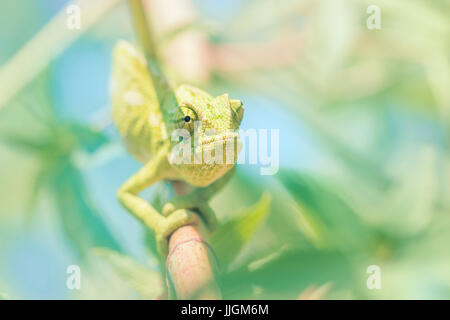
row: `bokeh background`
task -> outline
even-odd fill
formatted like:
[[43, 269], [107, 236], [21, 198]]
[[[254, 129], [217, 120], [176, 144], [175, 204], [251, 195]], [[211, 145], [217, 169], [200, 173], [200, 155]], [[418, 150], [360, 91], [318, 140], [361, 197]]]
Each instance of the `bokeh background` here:
[[[450, 298], [450, 45], [449, 0], [227, 0], [150, 0], [145, 2], [167, 73], [175, 83], [192, 83], [216, 95], [226, 93], [245, 102], [244, 129], [280, 129], [280, 170], [274, 176], [260, 176], [260, 165], [240, 165], [234, 178], [211, 203], [223, 225], [210, 240], [217, 253], [221, 270], [218, 277], [224, 298], [257, 298], [291, 299], [312, 295], [330, 299], [418, 299]], [[154, 298], [162, 293], [163, 285], [151, 235], [118, 204], [115, 194], [119, 186], [141, 166], [124, 148], [110, 120], [108, 84], [112, 48], [119, 39], [135, 40], [131, 18], [125, 0], [77, 1], [81, 8], [81, 30], [69, 30], [66, 26], [68, 0], [2, 0], [0, 10], [0, 297], [14, 299], [114, 299]], [[66, 285], [68, 265], [80, 265], [82, 272], [82, 289], [70, 291]], [[368, 5], [378, 5], [381, 10], [381, 30], [369, 30], [366, 25]], [[369, 265], [381, 267], [381, 290], [369, 290], [366, 285]], [[156, 205], [171, 191], [162, 183], [143, 194]]]

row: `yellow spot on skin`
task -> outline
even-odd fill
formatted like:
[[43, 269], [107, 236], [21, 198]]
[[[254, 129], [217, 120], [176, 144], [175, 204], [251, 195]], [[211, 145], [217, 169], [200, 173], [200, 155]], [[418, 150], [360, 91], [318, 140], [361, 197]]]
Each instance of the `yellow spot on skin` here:
[[160, 113], [150, 113], [149, 118], [148, 116], [148, 121], [151, 126], [156, 127], [160, 126], [161, 125], [162, 117]]
[[138, 91], [134, 90], [131, 90], [126, 92], [125, 93], [123, 97], [123, 98], [126, 103], [132, 106], [139, 106], [143, 105], [143, 98], [142, 94]]

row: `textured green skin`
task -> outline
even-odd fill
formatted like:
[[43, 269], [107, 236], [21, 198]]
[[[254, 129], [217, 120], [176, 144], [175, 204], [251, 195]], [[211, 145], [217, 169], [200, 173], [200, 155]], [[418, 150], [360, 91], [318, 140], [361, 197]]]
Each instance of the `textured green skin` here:
[[[193, 86], [182, 85], [173, 92], [168, 85], [154, 74], [149, 72], [149, 63], [135, 47], [124, 41], [120, 41], [115, 47], [113, 61], [113, 71], [111, 80], [112, 112], [114, 122], [122, 136], [130, 153], [145, 166], [125, 182], [118, 192], [118, 199], [127, 210], [155, 232], [158, 248], [161, 254], [167, 254], [167, 239], [170, 234], [181, 226], [195, 222], [196, 218], [189, 209], [198, 209], [208, 227], [213, 228], [215, 223], [215, 217], [207, 202], [225, 183], [231, 175], [234, 164], [171, 164], [169, 158], [175, 144], [170, 138], [174, 129], [183, 128], [193, 134], [194, 128], [193, 121], [187, 123], [183, 120], [188, 114], [193, 120], [202, 122], [202, 130], [196, 133], [200, 138], [201, 144], [192, 150], [197, 153], [224, 143], [230, 137], [229, 130], [237, 130], [243, 117], [243, 107], [241, 101], [229, 99], [227, 94], [215, 98]], [[176, 197], [164, 206], [161, 215], [148, 202], [139, 197], [139, 192], [162, 179], [181, 180], [197, 187], [189, 194]], [[216, 134], [212, 137], [204, 133], [210, 129], [214, 129]], [[237, 140], [234, 134], [231, 138]]]

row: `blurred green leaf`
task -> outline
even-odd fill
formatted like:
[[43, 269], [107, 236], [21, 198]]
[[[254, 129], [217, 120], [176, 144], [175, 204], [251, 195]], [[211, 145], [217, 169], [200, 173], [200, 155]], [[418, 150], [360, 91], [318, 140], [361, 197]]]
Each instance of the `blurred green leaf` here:
[[79, 255], [83, 257], [91, 247], [100, 246], [105, 246], [121, 251], [120, 246], [109, 230], [101, 216], [96, 209], [87, 191], [82, 172], [77, 165], [77, 158], [81, 153], [91, 155], [108, 142], [107, 136], [100, 132], [78, 123], [58, 120], [53, 116], [47, 116], [48, 123], [46, 133], [39, 135], [26, 135], [22, 133], [5, 133], [1, 135], [1, 140], [11, 147], [37, 159], [40, 168], [35, 177], [29, 179], [32, 185], [28, 208], [38, 205], [37, 201], [45, 190], [55, 205], [56, 212], [65, 236], [76, 249]]
[[100, 246], [105, 246], [117, 250], [121, 250], [120, 246], [113, 236], [102, 218], [94, 206], [86, 190], [81, 174], [78, 169], [68, 164], [63, 164], [53, 175], [50, 186], [52, 192], [55, 196], [54, 200], [56, 204], [58, 213], [62, 227], [66, 236], [83, 257], [91, 247]]
[[350, 262], [340, 252], [333, 251], [303, 250], [293, 249], [283, 252], [275, 258], [263, 264], [258, 268], [249, 270], [246, 266], [227, 274], [224, 274], [218, 279], [225, 299], [238, 299], [251, 297], [261, 299], [294, 299], [298, 297], [303, 290], [312, 285], [321, 285], [330, 282], [334, 288], [344, 287], [350, 285], [353, 280], [352, 269]]
[[371, 213], [376, 224], [380, 225], [383, 230], [392, 236], [397, 237], [407, 237], [415, 235], [425, 230], [431, 221], [434, 214], [437, 208], [438, 192], [437, 157], [434, 149], [428, 148], [424, 148], [417, 156], [417, 160], [407, 166], [405, 170], [401, 173], [397, 183], [384, 194], [384, 199], [380, 202], [378, 206], [373, 207]]
[[342, 199], [334, 190], [338, 190], [337, 186], [332, 187], [322, 179], [311, 175], [284, 169], [280, 171], [279, 176], [280, 180], [292, 196], [299, 207], [303, 222], [308, 224], [308, 229], [312, 230], [318, 238], [316, 245], [324, 245], [328, 247], [338, 247], [344, 250], [351, 250], [357, 248], [365, 248], [370, 240], [370, 231], [364, 224], [358, 215], [347, 202]]
[[37, 152], [46, 147], [47, 141], [39, 139], [23, 136], [19, 134], [7, 133], [3, 133], [0, 137], [0, 142], [6, 145], [19, 151], [30, 152]]
[[95, 248], [92, 252], [108, 262], [120, 278], [133, 288], [145, 299], [153, 299], [162, 295], [165, 289], [162, 279], [161, 272], [149, 269], [150, 268], [145, 267], [131, 258], [117, 252], [104, 248]]
[[84, 125], [79, 124], [77, 123], [71, 122], [67, 124], [67, 128], [75, 137], [81, 149], [89, 153], [92, 153], [98, 150], [102, 145], [106, 144], [109, 140], [102, 132], [94, 130]]
[[263, 224], [266, 219], [271, 202], [271, 198], [268, 193], [264, 193], [256, 204], [250, 207], [243, 209], [230, 220], [221, 225], [211, 238], [211, 243], [216, 253], [222, 267], [225, 268], [235, 259], [245, 245], [251, 238], [259, 227]]

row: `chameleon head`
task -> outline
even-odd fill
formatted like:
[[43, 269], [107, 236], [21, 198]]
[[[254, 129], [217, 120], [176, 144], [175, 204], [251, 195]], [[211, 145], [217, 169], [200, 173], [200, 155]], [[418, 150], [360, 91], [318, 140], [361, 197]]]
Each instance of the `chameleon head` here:
[[177, 104], [170, 116], [172, 127], [172, 142], [174, 146], [169, 156], [169, 162], [183, 179], [193, 185], [200, 186], [207, 186], [222, 176], [234, 166], [241, 148], [241, 143], [238, 132], [239, 126], [243, 117], [244, 108], [242, 102], [238, 100], [231, 99], [225, 94], [214, 98], [206, 92], [191, 86], [183, 85], [176, 89]]

